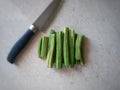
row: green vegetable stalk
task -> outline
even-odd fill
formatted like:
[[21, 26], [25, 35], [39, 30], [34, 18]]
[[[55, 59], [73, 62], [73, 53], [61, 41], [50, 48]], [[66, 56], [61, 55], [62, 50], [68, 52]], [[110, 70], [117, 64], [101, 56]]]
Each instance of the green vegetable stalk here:
[[75, 33], [73, 29], [71, 30], [69, 30], [69, 38], [70, 50], [70, 66], [73, 67], [74, 67], [75, 61]]
[[[51, 29], [49, 33], [49, 36], [50, 37], [51, 34], [56, 34], [55, 30], [53, 29]], [[55, 59], [56, 55], [55, 50], [54, 48], [54, 53], [53, 62], [54, 64], [56, 57]], [[50, 39], [49, 37], [49, 43], [48, 48], [49, 51], [50, 41], [51, 43]], [[56, 48], [56, 45], [55, 46]]]
[[62, 67], [62, 58], [63, 60], [62, 55], [62, 44], [63, 46], [62, 39], [62, 32], [60, 31], [61, 32], [57, 32], [56, 35], [56, 67], [57, 69], [61, 69]]
[[78, 36], [78, 33], [76, 37], [75, 48], [75, 58], [76, 60], [80, 60], [80, 64], [83, 64], [83, 60], [81, 51], [82, 45], [82, 41], [84, 36], [79, 34]]
[[69, 58], [69, 28], [67, 27], [65, 27], [63, 31], [64, 35], [63, 48], [63, 54], [64, 62], [65, 66], [69, 66], [70, 65]]
[[50, 32], [50, 34], [55, 34], [55, 30], [53, 29], [51, 29]]
[[41, 38], [43, 39], [42, 40], [41, 53], [41, 58], [45, 58], [44, 59], [47, 57], [48, 47], [48, 38], [49, 37], [45, 36]]
[[[50, 38], [50, 36], [51, 34], [55, 34], [55, 31], [52, 29], [51, 28], [49, 35]], [[50, 45], [50, 41], [51, 42], [49, 37], [48, 50], [49, 50]]]
[[55, 49], [54, 51], [55, 47], [55, 34], [50, 34], [49, 39], [50, 41], [49, 46], [50, 44], [48, 52], [47, 57], [46, 63], [48, 68], [52, 68], [54, 57], [54, 53]]
[[38, 43], [38, 57], [41, 58], [41, 53], [42, 41], [42, 37], [41, 37]]

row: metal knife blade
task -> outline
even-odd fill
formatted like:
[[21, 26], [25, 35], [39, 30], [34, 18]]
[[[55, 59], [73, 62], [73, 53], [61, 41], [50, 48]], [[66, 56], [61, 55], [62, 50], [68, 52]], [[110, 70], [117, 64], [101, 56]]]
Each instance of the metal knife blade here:
[[49, 22], [51, 17], [53, 17], [55, 12], [57, 9], [57, 8], [59, 5], [61, 1], [62, 0], [53, 0], [51, 3], [45, 10], [36, 20], [28, 29], [20, 39], [14, 44], [7, 57], [7, 59], [11, 64], [14, 63], [17, 56], [26, 45], [28, 42], [32, 37], [35, 33], [36, 31], [40, 30], [44, 27], [45, 27], [48, 22]]
[[51, 21], [50, 18], [53, 18], [55, 13], [56, 13], [56, 9], [57, 10], [59, 5], [61, 1], [62, 0], [53, 0], [50, 5], [46, 8], [42, 14], [37, 18], [33, 24], [38, 30], [40, 30], [47, 25], [45, 24], [49, 22]]

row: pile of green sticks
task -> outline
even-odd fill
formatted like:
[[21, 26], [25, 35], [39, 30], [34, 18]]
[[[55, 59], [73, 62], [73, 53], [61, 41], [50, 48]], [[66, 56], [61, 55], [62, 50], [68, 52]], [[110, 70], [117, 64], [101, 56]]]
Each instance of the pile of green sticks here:
[[52, 29], [51, 28], [49, 36], [44, 36], [40, 37], [38, 48], [38, 57], [40, 58], [47, 59], [46, 62], [48, 68], [52, 68], [54, 63], [56, 65], [54, 66], [58, 69], [61, 69], [63, 64], [67, 67], [74, 67], [76, 63], [77, 64], [82, 64], [82, 65], [84, 64], [83, 60], [82, 45], [83, 40], [84, 36], [85, 35], [77, 34], [75, 33], [73, 29], [69, 29], [68, 27], [64, 27], [64, 29], [62, 31], [56, 32]]

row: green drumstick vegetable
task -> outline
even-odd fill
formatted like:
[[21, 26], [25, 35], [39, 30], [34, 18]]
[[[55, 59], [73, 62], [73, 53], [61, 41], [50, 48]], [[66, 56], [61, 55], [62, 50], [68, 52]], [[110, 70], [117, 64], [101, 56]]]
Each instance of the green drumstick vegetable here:
[[79, 36], [77, 33], [76, 37], [75, 48], [75, 58], [76, 60], [80, 60], [80, 64], [83, 64], [83, 60], [81, 51], [82, 45], [82, 41], [84, 36], [79, 34]]
[[41, 51], [42, 41], [42, 37], [41, 37], [38, 43], [38, 56], [40, 59], [41, 55]]
[[63, 31], [64, 35], [63, 48], [63, 55], [65, 67], [66, 65], [68, 67], [70, 65], [69, 58], [69, 28], [67, 27], [65, 27]]
[[47, 56], [47, 60], [46, 63], [48, 68], [52, 68], [54, 57], [54, 53], [55, 49], [54, 51], [55, 47], [55, 34], [50, 34], [50, 38], [49, 36], [50, 41], [49, 46], [50, 44]]
[[75, 61], [75, 33], [73, 29], [71, 30], [69, 30], [69, 38], [70, 50], [70, 66], [73, 67], [74, 67]]
[[45, 36], [41, 38], [43, 39], [42, 40], [41, 53], [41, 58], [45, 58], [44, 59], [47, 57], [48, 47], [48, 38], [49, 37]]
[[61, 32], [57, 32], [56, 35], [56, 68], [58, 69], [62, 68], [62, 58], [63, 60], [62, 55], [62, 45], [63, 45], [62, 41], [63, 43], [62, 38], [62, 32], [60, 31]]

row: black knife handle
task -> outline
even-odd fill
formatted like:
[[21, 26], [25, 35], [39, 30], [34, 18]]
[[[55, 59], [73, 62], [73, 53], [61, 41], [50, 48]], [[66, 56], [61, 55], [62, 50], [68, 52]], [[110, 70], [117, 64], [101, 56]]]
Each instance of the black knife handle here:
[[32, 37], [34, 34], [34, 32], [32, 30], [28, 29], [24, 34], [13, 46], [10, 51], [8, 55], [7, 59], [12, 65], [15, 61], [16, 57], [25, 46]]

